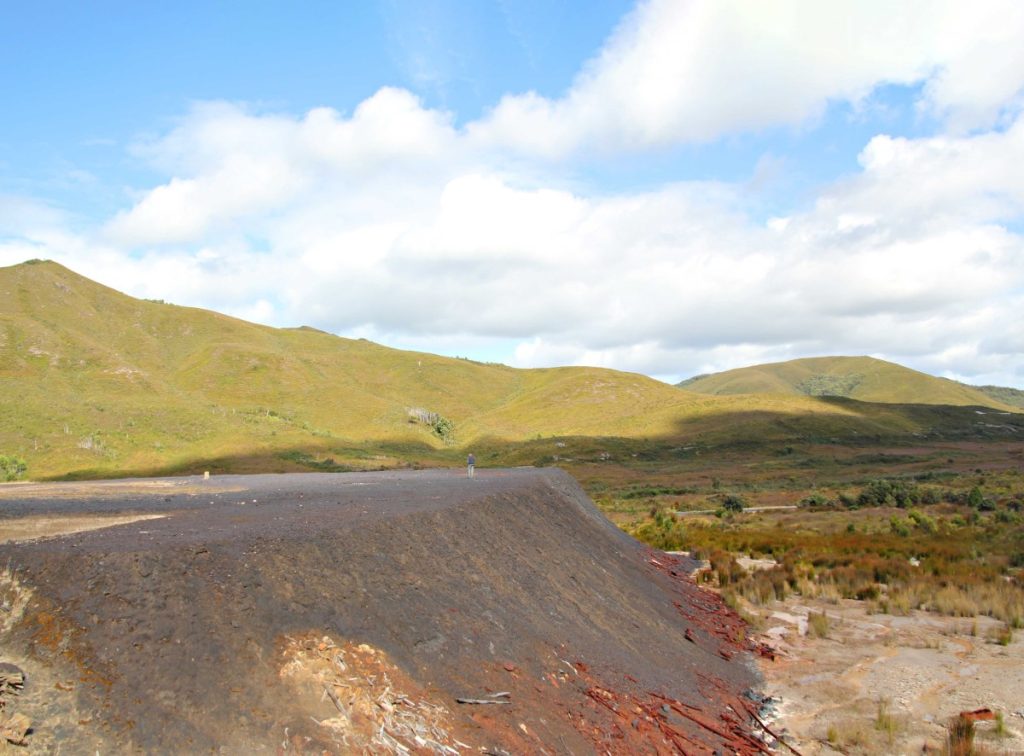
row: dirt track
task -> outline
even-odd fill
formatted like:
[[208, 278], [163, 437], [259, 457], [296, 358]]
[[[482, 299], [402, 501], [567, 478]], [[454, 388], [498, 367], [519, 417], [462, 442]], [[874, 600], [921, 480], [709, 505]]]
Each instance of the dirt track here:
[[[470, 752], [485, 748], [522, 752], [712, 752], [716, 747], [756, 752], [743, 693], [757, 682], [734, 619], [713, 595], [697, 589], [671, 557], [656, 556], [608, 523], [569, 476], [556, 470], [481, 470], [473, 481], [456, 471], [246, 476], [6, 487], [0, 488], [0, 520], [91, 514], [168, 516], [35, 541], [0, 545], [2, 615], [0, 659], [20, 665], [28, 675], [25, 694], [8, 705], [33, 719], [30, 748], [78, 752], [130, 748], [161, 751], [340, 751], [373, 748], [397, 750], [395, 742], [423, 750]], [[499, 692], [502, 705], [458, 704], [457, 697], [482, 700]]]

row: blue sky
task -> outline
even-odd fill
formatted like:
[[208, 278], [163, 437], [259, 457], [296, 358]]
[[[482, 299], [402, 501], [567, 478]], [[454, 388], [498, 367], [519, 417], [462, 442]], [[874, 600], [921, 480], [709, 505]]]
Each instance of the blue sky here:
[[162, 9], [125, 3], [7, 4], [0, 29], [0, 266], [45, 256], [128, 293], [214, 309], [274, 325], [307, 324], [396, 346], [521, 365], [592, 364], [646, 373], [667, 380], [759, 362], [822, 354], [870, 354], [962, 380], [1024, 386], [1024, 258], [1021, 237], [1024, 183], [1015, 168], [1024, 156], [1024, 5], [1013, 2], [820, 3], [786, 0], [752, 3], [687, 0], [556, 2], [386, 2], [373, 3], [176, 3]]

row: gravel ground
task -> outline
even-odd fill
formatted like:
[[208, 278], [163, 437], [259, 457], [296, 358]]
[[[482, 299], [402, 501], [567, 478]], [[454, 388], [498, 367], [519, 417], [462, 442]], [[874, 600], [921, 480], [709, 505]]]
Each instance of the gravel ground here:
[[[796, 597], [770, 605], [763, 613], [767, 627], [763, 637], [780, 652], [776, 660], [762, 662], [768, 694], [779, 698], [773, 718], [775, 728], [789, 732], [791, 742], [804, 754], [860, 753], [916, 754], [942, 751], [949, 719], [963, 711], [989, 708], [1003, 715], [1003, 733], [998, 733], [995, 721], [979, 721], [975, 743], [984, 754], [1024, 754], [1024, 644], [1018, 631], [1013, 642], [1003, 647], [987, 636], [1002, 624], [986, 617], [956, 618], [916, 611], [908, 616], [866, 614], [864, 602], [845, 600], [835, 604]], [[825, 612], [829, 617], [828, 638], [817, 638], [806, 635], [808, 611]]]

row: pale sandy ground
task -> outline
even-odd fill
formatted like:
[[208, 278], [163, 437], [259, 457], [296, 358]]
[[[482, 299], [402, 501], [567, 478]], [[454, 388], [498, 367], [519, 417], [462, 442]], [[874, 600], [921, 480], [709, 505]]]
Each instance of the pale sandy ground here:
[[165, 516], [161, 514], [141, 515], [108, 516], [104, 515], [82, 516], [34, 516], [0, 520], [0, 543], [21, 542], [93, 530], [139, 521], [161, 518]]
[[[802, 754], [858, 753], [883, 754], [940, 753], [945, 740], [945, 727], [950, 717], [962, 711], [987, 707], [1003, 713], [1006, 735], [997, 736], [994, 722], [978, 722], [975, 746], [979, 754], [1024, 754], [1024, 631], [1017, 631], [1009, 646], [997, 645], [987, 634], [1001, 624], [987, 618], [951, 618], [923, 612], [904, 617], [866, 613], [864, 602], [844, 600], [837, 605], [795, 597], [758, 610], [765, 623], [761, 638], [779, 651], [777, 660], [761, 662], [768, 694], [781, 699], [768, 723]], [[806, 635], [807, 613], [825, 611], [830, 617], [828, 638], [817, 638]], [[891, 729], [876, 726], [880, 704], [896, 723]], [[828, 742], [831, 727], [833, 744]]]

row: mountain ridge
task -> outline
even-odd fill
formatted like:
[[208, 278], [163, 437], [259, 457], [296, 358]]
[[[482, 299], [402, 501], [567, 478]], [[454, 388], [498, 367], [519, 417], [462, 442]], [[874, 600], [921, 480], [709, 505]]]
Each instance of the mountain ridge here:
[[970, 417], [805, 396], [713, 396], [684, 391], [646, 376], [593, 367], [523, 369], [393, 349], [364, 340], [350, 340], [307, 327], [273, 329], [207, 310], [132, 298], [51, 262], [39, 261], [0, 269], [0, 453], [25, 458], [32, 477], [101, 477], [192, 472], [204, 470], [243, 472], [361, 469], [393, 466], [453, 464], [473, 445], [489, 451], [495, 463], [520, 464], [537, 460], [530, 449], [543, 438], [626, 439], [634, 446], [647, 440], [679, 447], [679, 442], [728, 443], [754, 437], [765, 443], [799, 435], [819, 437], [857, 437], [928, 433], [947, 427], [959, 433]]
[[835, 396], [880, 403], [916, 403], [959, 406], [985, 406], [1006, 411], [1018, 410], [1023, 404], [1015, 406], [1001, 398], [999, 391], [1011, 399], [1015, 390], [989, 386], [989, 390], [934, 376], [894, 363], [867, 356], [827, 356], [807, 358], [751, 366], [685, 379], [676, 386], [690, 392], [711, 395], [777, 394], [815, 396]]

